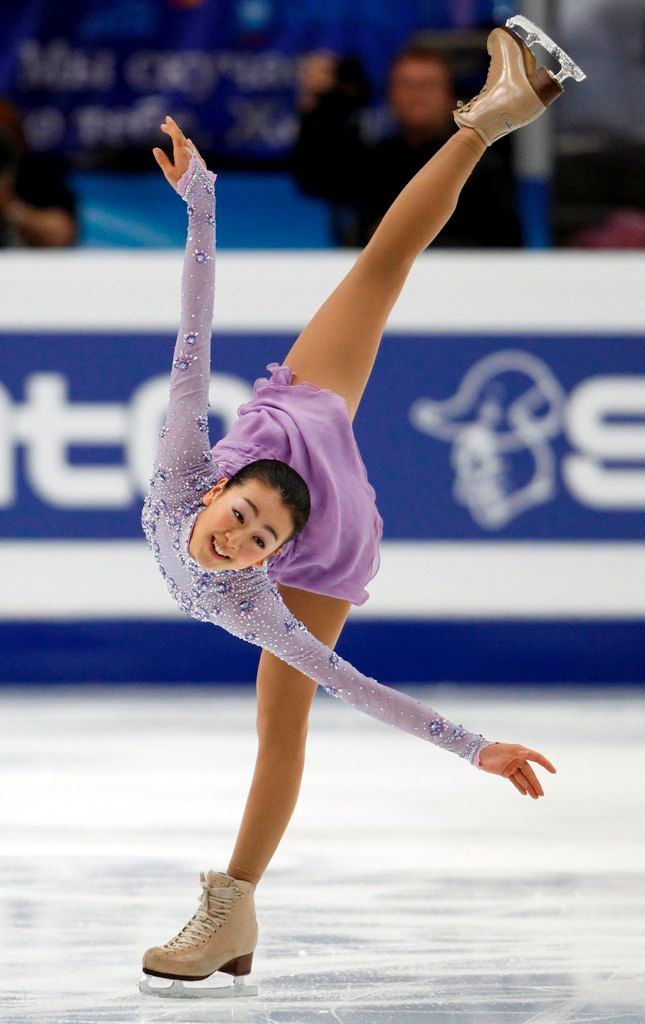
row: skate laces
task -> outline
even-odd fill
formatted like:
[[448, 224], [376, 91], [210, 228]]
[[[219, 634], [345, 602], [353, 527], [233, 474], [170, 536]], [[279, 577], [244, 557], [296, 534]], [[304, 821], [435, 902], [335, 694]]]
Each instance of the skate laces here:
[[482, 88], [478, 94], [465, 103], [459, 99], [457, 102], [457, 110], [460, 112], [468, 112], [472, 108], [488, 89], [493, 66], [492, 58], [491, 58], [485, 82]]
[[461, 113], [467, 114], [473, 105], [481, 98], [488, 87], [488, 80], [490, 77], [490, 73], [492, 70], [492, 62], [491, 60], [488, 69], [488, 73], [486, 76], [486, 80], [477, 94], [477, 95], [470, 99], [466, 103], [460, 99], [457, 100], [457, 110]]
[[242, 895], [237, 888], [232, 886], [210, 886], [203, 872], [199, 874], [202, 887], [202, 896], [198, 910], [188, 923], [176, 936], [164, 945], [164, 949], [185, 949], [198, 942], [206, 941], [212, 935], [213, 931], [224, 923], [233, 903]]
[[457, 100], [457, 110], [461, 112], [468, 112], [471, 108], [482, 96], [487, 90], [492, 70], [492, 61], [491, 59], [485, 83], [478, 94], [465, 103], [461, 100]]
[[468, 112], [476, 102], [480, 99], [487, 89], [488, 81], [487, 81], [478, 94], [474, 97], [465, 103], [461, 100], [457, 100], [457, 110], [461, 112]]

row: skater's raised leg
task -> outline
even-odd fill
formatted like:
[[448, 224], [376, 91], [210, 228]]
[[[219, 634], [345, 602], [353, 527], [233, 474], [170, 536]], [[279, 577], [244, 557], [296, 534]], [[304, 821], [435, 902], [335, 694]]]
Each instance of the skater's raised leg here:
[[[487, 44], [491, 60], [487, 81], [480, 94], [466, 104], [460, 103], [454, 114], [459, 129], [416, 175], [397, 197], [352, 268], [300, 334], [283, 361], [294, 370], [294, 383], [305, 380], [339, 393], [347, 402], [350, 418], [354, 417], [374, 363], [386, 321], [416, 257], [431, 243], [453, 213], [462, 188], [487, 147], [503, 135], [533, 121], [563, 92], [561, 82], [545, 68], [538, 68], [530, 48], [513, 32], [500, 27], [490, 33]], [[539, 40], [548, 49], [553, 43], [534, 26], [529, 41]], [[584, 76], [568, 57], [575, 77]]]
[[374, 363], [387, 319], [402, 289], [414, 260], [433, 240], [453, 213], [463, 186], [486, 149], [486, 145], [472, 128], [464, 128], [457, 131], [406, 186], [389, 209], [354, 265], [300, 334], [283, 361], [294, 371], [293, 383], [307, 381], [336, 392], [347, 401], [350, 419], [354, 418]]

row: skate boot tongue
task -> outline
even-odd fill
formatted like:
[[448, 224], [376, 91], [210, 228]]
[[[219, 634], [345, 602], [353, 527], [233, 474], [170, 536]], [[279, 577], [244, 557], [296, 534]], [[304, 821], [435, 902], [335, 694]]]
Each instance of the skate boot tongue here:
[[[210, 887], [233, 887], [239, 892], [246, 894], [250, 893], [256, 888], [255, 884], [244, 880], [239, 880], [222, 872], [218, 872], [213, 870], [209, 870], [205, 878], [206, 884]], [[202, 879], [204, 879], [203, 872]]]
[[218, 872], [213, 870], [209, 870], [206, 877], [206, 880], [209, 886], [233, 886], [236, 884], [234, 879], [230, 876], [222, 872]]

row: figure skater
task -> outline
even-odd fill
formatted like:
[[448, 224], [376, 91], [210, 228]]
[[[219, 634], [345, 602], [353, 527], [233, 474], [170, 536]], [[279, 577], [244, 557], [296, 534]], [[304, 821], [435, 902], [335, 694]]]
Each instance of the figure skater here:
[[[261, 648], [257, 678], [258, 759], [242, 823], [227, 871], [201, 872], [202, 897], [196, 913], [173, 939], [144, 953], [141, 991], [162, 995], [257, 994], [247, 983], [258, 935], [253, 894], [291, 818], [301, 783], [310, 706], [317, 686], [365, 713], [458, 755], [482, 770], [506, 778], [521, 793], [536, 799], [545, 795], [529, 761], [556, 772], [547, 757], [518, 743], [492, 742], [457, 725], [429, 707], [360, 673], [333, 651], [352, 604], [362, 605], [368, 596], [364, 588], [377, 571], [382, 523], [351, 426], [374, 363], [386, 321], [412, 266], [450, 217], [463, 185], [488, 146], [507, 133], [536, 119], [562, 91], [561, 77], [582, 75], [561, 50], [559, 77], [538, 66], [530, 50], [514, 32], [498, 27], [489, 34], [490, 73], [480, 94], [454, 112], [458, 130], [404, 188], [347, 275], [300, 334], [282, 364], [270, 363], [271, 377], [256, 380], [252, 400], [241, 406], [230, 432], [210, 449], [207, 416], [214, 287], [214, 178], [192, 143], [169, 116], [161, 127], [172, 140], [173, 162], [158, 147], [152, 151], [166, 178], [187, 203], [189, 221], [182, 279], [181, 321], [172, 364], [169, 407], [142, 516], [143, 529], [171, 595], [191, 618], [214, 624]], [[185, 988], [183, 982], [201, 981], [218, 971], [235, 977], [229, 988]], [[556, 46], [523, 18], [510, 20], [546, 45]], [[173, 980], [171, 985], [155, 989], [148, 976]]]

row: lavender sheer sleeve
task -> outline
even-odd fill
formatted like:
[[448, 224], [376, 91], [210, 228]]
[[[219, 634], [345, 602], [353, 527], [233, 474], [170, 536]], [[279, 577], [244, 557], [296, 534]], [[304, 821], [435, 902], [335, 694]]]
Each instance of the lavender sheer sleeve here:
[[181, 283], [181, 318], [173, 355], [168, 412], [161, 434], [155, 462], [155, 476], [157, 484], [190, 474], [203, 468], [211, 459], [208, 437], [208, 395], [210, 375], [210, 347], [214, 303], [215, 209], [214, 186], [216, 175], [202, 167], [194, 155], [186, 172], [177, 184], [177, 190], [187, 204], [188, 228]]
[[363, 674], [312, 635], [284, 604], [278, 588], [273, 585], [264, 571], [252, 570], [243, 573], [223, 572], [216, 587], [217, 597], [209, 610], [208, 619], [240, 638], [264, 648], [319, 684], [331, 695], [379, 720], [450, 751], [479, 768], [479, 754], [490, 742], [481, 735], [471, 733], [410, 696], [386, 686]]

